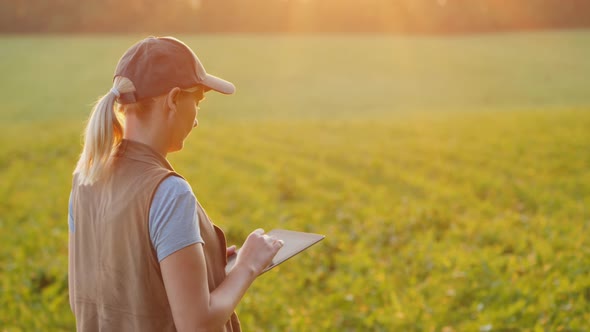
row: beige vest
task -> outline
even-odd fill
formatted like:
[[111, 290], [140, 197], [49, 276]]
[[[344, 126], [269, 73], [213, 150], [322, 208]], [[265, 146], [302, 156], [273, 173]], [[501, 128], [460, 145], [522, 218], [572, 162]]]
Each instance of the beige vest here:
[[[176, 331], [162, 278], [159, 263], [149, 235], [149, 211], [152, 199], [159, 184], [168, 176], [179, 176], [162, 156], [146, 145], [124, 139], [118, 149], [108, 176], [90, 186], [78, 186], [75, 177], [72, 192], [72, 214], [75, 225], [74, 232], [70, 234], [69, 277], [70, 302], [76, 318], [77, 330], [82, 331]], [[204, 248], [209, 290], [213, 291], [225, 279], [226, 251], [226, 241], [223, 231], [212, 223], [201, 206], [197, 203], [201, 235], [205, 243]], [[219, 331], [240, 331], [240, 324], [234, 312], [230, 319]]]

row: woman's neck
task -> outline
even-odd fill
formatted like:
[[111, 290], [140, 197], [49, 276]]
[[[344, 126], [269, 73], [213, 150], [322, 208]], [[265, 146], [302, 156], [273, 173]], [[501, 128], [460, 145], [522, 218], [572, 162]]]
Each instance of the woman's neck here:
[[141, 120], [132, 115], [131, 115], [126, 118], [123, 132], [124, 132], [123, 138], [141, 143], [149, 146], [164, 157], [166, 157], [168, 150], [167, 136], [161, 122], [157, 123], [154, 121], [149, 121], [150, 119]]

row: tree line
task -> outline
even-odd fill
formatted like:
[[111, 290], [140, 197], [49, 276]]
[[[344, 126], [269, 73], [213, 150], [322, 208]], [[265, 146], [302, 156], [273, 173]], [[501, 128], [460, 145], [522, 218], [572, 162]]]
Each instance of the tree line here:
[[0, 32], [7, 33], [114, 33], [127, 32], [158, 33], [368, 33], [423, 34], [471, 33], [511, 30], [590, 27], [590, 0], [584, 0], [174, 0], [170, 1], [160, 0], [0, 0]]

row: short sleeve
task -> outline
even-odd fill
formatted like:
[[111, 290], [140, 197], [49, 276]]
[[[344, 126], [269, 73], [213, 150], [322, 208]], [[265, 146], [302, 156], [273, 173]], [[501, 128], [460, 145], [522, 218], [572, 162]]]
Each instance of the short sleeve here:
[[196, 199], [189, 184], [182, 178], [175, 176], [170, 176], [161, 182], [156, 191], [150, 207], [149, 218], [149, 231], [152, 244], [156, 251], [159, 262], [171, 254], [185, 247], [195, 243], [204, 243], [200, 233], [198, 217], [196, 207]]
[[72, 234], [75, 230], [75, 226], [72, 213], [72, 193], [70, 193], [69, 201], [68, 206], [68, 222], [69, 230]]

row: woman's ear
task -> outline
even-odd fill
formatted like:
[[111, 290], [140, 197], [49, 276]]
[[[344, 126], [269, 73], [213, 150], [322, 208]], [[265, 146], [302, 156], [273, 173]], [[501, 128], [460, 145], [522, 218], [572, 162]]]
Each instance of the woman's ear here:
[[180, 98], [181, 90], [180, 88], [176, 87], [175, 87], [167, 94], [166, 99], [166, 105], [168, 109], [175, 112], [177, 110], [177, 106]]

